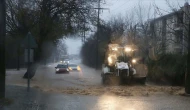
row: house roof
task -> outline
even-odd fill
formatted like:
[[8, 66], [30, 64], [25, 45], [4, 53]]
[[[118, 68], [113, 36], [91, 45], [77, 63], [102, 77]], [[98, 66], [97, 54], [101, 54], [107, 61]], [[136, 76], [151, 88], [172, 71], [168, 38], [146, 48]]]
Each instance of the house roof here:
[[161, 16], [157, 18], [152, 19], [151, 22], [155, 22], [160, 20], [170, 18], [168, 17], [174, 16], [178, 14], [183, 13], [183, 11], [182, 10], [178, 10], [178, 11], [173, 12], [163, 16]]

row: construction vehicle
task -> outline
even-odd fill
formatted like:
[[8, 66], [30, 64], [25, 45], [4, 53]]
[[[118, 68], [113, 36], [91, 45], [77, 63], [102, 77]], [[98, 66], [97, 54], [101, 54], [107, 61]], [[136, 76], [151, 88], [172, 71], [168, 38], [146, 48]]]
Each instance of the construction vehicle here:
[[143, 84], [145, 84], [146, 80], [147, 73], [147, 69], [145, 65], [139, 60], [141, 60], [136, 53], [139, 51], [135, 45], [129, 45], [121, 46], [118, 44], [109, 44], [108, 47], [108, 49], [105, 56], [106, 56], [104, 64], [102, 66], [102, 74], [101, 72], [102, 80], [103, 84], [122, 84], [129, 83], [135, 80], [136, 80], [142, 83]]

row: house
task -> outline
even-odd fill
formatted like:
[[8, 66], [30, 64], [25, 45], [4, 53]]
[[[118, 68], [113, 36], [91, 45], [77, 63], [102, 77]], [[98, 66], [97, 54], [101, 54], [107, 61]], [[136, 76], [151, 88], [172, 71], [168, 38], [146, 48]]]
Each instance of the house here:
[[149, 21], [149, 25], [150, 35], [154, 40], [154, 47], [157, 54], [166, 53], [171, 53], [186, 54], [187, 52], [187, 48], [186, 50], [187, 44], [188, 32], [189, 28], [190, 16], [190, 6], [188, 3], [184, 3], [186, 4], [178, 10], [158, 18], [154, 18], [153, 20]]

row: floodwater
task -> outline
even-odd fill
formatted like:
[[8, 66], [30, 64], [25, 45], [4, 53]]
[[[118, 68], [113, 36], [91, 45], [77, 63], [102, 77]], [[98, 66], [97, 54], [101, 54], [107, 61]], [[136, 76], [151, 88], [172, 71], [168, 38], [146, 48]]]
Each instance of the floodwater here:
[[[41, 90], [46, 92], [57, 93], [75, 94], [86, 95], [96, 95], [109, 94], [121, 96], [146, 96], [160, 94], [181, 95], [184, 93], [184, 88], [182, 87], [160, 86], [154, 85], [153, 84], [139, 85], [139, 84], [119, 86], [120, 85], [108, 86], [102, 85], [101, 80], [101, 71], [90, 68], [81, 64], [79, 64], [81, 68], [81, 71], [73, 71], [68, 74], [55, 74], [55, 67], [58, 63], [54, 63], [44, 66], [40, 66], [37, 71], [35, 76], [31, 79], [31, 87], [33, 87]], [[6, 75], [7, 73], [6, 80], [6, 84], [8, 85], [12, 85], [27, 86], [27, 80], [22, 78], [26, 70], [27, 69], [21, 69], [20, 71], [12, 70], [7, 70]]]

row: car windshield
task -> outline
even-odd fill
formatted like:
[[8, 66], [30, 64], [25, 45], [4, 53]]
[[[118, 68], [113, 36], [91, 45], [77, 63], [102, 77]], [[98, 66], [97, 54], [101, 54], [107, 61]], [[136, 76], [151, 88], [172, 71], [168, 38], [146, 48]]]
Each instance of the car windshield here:
[[59, 65], [61, 64], [57, 65], [57, 68], [67, 68], [69, 66], [65, 65]]

